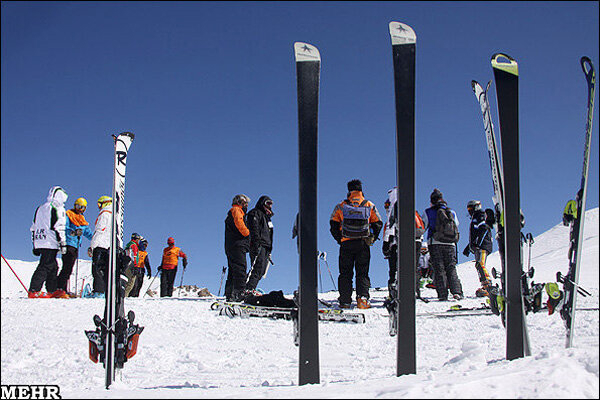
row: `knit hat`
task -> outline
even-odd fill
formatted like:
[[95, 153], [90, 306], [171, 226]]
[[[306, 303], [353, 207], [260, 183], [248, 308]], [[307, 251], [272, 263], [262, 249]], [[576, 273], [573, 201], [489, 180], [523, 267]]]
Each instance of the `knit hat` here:
[[443, 199], [443, 195], [441, 191], [439, 189], [435, 188], [431, 194], [430, 197], [430, 201], [432, 204], [436, 204], [438, 201]]
[[362, 191], [362, 184], [360, 180], [356, 179], [352, 180], [347, 183], [347, 187], [349, 192], [354, 191]]

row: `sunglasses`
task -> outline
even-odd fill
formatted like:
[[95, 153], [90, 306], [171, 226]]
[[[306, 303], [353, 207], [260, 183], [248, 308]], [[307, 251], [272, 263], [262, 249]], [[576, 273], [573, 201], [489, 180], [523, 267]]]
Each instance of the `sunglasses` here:
[[77, 210], [85, 211], [86, 210], [86, 206], [78, 205], [77, 204], [73, 207]]

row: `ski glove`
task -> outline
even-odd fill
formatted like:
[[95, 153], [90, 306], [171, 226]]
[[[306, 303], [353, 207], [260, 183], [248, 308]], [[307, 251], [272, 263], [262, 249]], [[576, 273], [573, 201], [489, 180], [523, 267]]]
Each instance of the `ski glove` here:
[[60, 250], [61, 254], [66, 254], [67, 252], [67, 250], [66, 243], [62, 242], [60, 244]]
[[183, 264], [184, 269], [186, 268], [188, 263], [186, 258], [184, 258], [182, 262]]
[[468, 244], [463, 251], [463, 254], [468, 257], [470, 254], [470, 249]]
[[93, 256], [93, 252], [91, 247], [88, 247], [87, 252], [88, 256], [91, 258]]
[[390, 243], [388, 242], [383, 242], [382, 249], [382, 253], [383, 251], [384, 258], [389, 258], [391, 254], [390, 250]]
[[370, 246], [372, 246], [376, 240], [375, 236], [374, 235], [370, 235], [364, 239], [366, 244]]

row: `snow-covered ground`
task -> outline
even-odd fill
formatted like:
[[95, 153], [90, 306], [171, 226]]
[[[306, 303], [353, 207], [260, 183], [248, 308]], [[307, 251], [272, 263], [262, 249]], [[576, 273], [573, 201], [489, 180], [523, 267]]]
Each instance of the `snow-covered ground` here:
[[[210, 310], [210, 300], [193, 297], [164, 299], [148, 297], [126, 299], [126, 310], [135, 309], [138, 323], [146, 327], [140, 338], [138, 354], [126, 364], [121, 376], [108, 391], [104, 389], [104, 369], [88, 360], [88, 345], [83, 330], [93, 328], [92, 315], [103, 313], [104, 299], [27, 299], [21, 285], [2, 260], [1, 311], [1, 385], [56, 384], [65, 398], [483, 398], [599, 398], [599, 311], [579, 311], [576, 315], [574, 348], [564, 349], [565, 331], [561, 317], [543, 312], [527, 316], [532, 356], [511, 361], [505, 359], [505, 331], [498, 316], [464, 316], [452, 318], [417, 317], [417, 375], [395, 377], [396, 339], [387, 334], [388, 318], [381, 301], [388, 291], [371, 290], [374, 308], [365, 311], [366, 323], [361, 325], [327, 322], [319, 323], [321, 384], [298, 387], [298, 348], [293, 345], [291, 321], [260, 318], [230, 319]], [[535, 238], [531, 263], [536, 269], [534, 282], [554, 281], [556, 271], [567, 272], [568, 228], [560, 224]], [[598, 208], [587, 211], [580, 283], [593, 294], [589, 297], [578, 296], [578, 307], [599, 307]], [[482, 301], [471, 296], [479, 284], [473, 262], [460, 264], [458, 271], [468, 298], [460, 302], [464, 306], [478, 306]], [[36, 263], [8, 259], [9, 263], [27, 287]], [[418, 301], [417, 313], [446, 309], [453, 303], [432, 301], [428, 304]], [[91, 280], [89, 261], [79, 260], [79, 284]], [[495, 253], [488, 258], [488, 266], [499, 268], [499, 255]], [[321, 293], [322, 299], [335, 299], [337, 292]], [[434, 290], [424, 289], [424, 297], [435, 298]], [[524, 261], [527, 266], [528, 252], [525, 246]]]

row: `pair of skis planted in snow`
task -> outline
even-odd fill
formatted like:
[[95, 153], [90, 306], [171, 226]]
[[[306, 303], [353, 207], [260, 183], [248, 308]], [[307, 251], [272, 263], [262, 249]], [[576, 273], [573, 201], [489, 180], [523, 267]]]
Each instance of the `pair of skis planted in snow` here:
[[105, 387], [108, 389], [114, 380], [116, 369], [121, 369], [126, 361], [136, 354], [139, 335], [144, 328], [134, 324], [135, 314], [131, 310], [125, 317], [124, 308], [124, 293], [120, 283], [120, 271], [125, 261], [122, 253], [123, 243], [125, 176], [128, 151], [134, 138], [133, 134], [129, 132], [124, 132], [114, 137], [114, 162], [112, 204], [112, 226], [108, 270], [106, 281], [105, 310], [104, 317], [94, 316], [95, 331], [84, 331], [89, 341], [89, 358], [96, 363], [100, 360], [104, 364], [105, 370]]
[[[494, 194], [493, 198], [496, 214], [497, 232], [502, 232], [499, 239], [505, 250], [502, 277], [502, 294], [506, 296], [507, 358], [511, 359], [529, 354], [528, 338], [523, 305], [523, 297], [528, 295], [529, 285], [526, 274], [522, 268], [520, 241], [521, 218], [519, 204], [518, 78], [518, 63], [508, 55], [498, 53], [493, 55], [491, 61], [496, 82], [498, 112], [501, 131], [502, 153], [502, 166], [498, 154], [487, 94], [491, 81], [487, 85], [485, 91], [477, 81], [472, 81], [472, 87], [481, 108], [488, 149]], [[569, 258], [569, 272], [563, 280], [564, 294], [564, 304], [560, 312], [566, 326], [567, 334], [566, 346], [570, 347], [572, 342], [576, 295], [579, 288], [578, 283], [587, 183], [595, 84], [595, 74], [593, 66], [589, 58], [583, 56], [580, 61], [588, 86], [588, 100], [583, 169], [580, 188], [577, 194], [577, 212], [571, 223]]]

